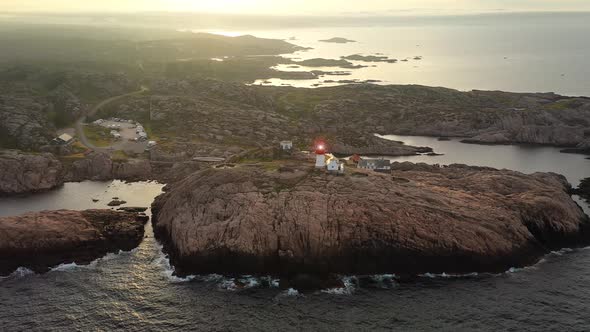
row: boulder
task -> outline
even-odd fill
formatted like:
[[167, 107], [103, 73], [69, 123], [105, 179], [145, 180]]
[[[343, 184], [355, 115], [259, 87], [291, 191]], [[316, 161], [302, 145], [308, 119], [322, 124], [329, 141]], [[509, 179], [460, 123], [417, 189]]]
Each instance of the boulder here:
[[444, 168], [422, 164], [403, 163], [395, 166], [391, 175], [351, 169], [346, 176], [333, 176], [306, 165], [284, 172], [263, 167], [241, 167], [200, 171], [168, 188], [167, 192], [157, 198], [152, 207], [155, 234], [163, 243], [179, 274], [227, 273], [295, 275], [300, 274], [326, 275], [331, 273], [354, 274], [393, 273], [397, 274], [495, 272], [532, 264], [551, 250], [588, 243], [590, 226], [588, 218], [568, 194], [569, 185], [563, 176], [550, 173], [538, 173], [527, 175], [513, 171], [455, 165]]
[[0, 217], [0, 276], [9, 274], [19, 267], [25, 267], [38, 272], [45, 272], [56, 265], [67, 263], [86, 264], [111, 252], [128, 251], [137, 247], [143, 238], [145, 220], [139, 220], [136, 214], [106, 210], [96, 210], [78, 211], [61, 210], [30, 213], [12, 217]]

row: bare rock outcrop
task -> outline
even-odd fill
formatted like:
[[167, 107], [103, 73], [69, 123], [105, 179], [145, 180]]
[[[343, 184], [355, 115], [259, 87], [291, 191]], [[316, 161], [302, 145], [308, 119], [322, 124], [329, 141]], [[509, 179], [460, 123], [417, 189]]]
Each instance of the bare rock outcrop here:
[[62, 169], [62, 164], [51, 153], [35, 154], [29, 154], [11, 150], [0, 150], [0, 195], [22, 194], [25, 193], [49, 190], [62, 185], [63, 181], [61, 177]]
[[77, 182], [86, 180], [103, 181], [115, 179], [130, 181], [138, 181], [152, 179], [152, 168], [149, 160], [139, 159], [132, 159], [124, 161], [113, 161], [109, 154], [93, 152], [86, 156], [86, 158], [76, 161], [66, 167], [65, 180], [69, 182]]
[[415, 155], [419, 153], [424, 153], [433, 152], [432, 148], [426, 147], [419, 147], [409, 146], [399, 142], [388, 140], [372, 135], [370, 136], [358, 138], [349, 144], [345, 143], [345, 140], [339, 140], [334, 144], [332, 144], [329, 148], [332, 153], [339, 155], [351, 155], [356, 154], [368, 156], [402, 156]]
[[113, 162], [110, 156], [104, 153], [90, 153], [86, 158], [73, 162], [67, 168], [67, 172], [65, 176], [67, 182], [77, 182], [87, 180], [101, 181], [110, 180], [113, 178], [112, 174]]
[[590, 221], [568, 194], [569, 185], [563, 176], [550, 173], [523, 174], [513, 171], [455, 165], [443, 168], [421, 164], [395, 164], [391, 175], [351, 169], [346, 176], [332, 176], [302, 164], [270, 171], [268, 167], [239, 167], [231, 169], [210, 169], [198, 172], [183, 181], [169, 187], [166, 193], [157, 198], [152, 207], [156, 235], [164, 244], [179, 274], [200, 273], [274, 273], [279, 275], [345, 273], [362, 274], [385, 273], [412, 274], [430, 272], [464, 273], [505, 271], [511, 267], [530, 265], [552, 249], [587, 243], [590, 235]]
[[86, 264], [111, 252], [122, 250], [127, 251], [137, 247], [143, 238], [145, 221], [135, 213], [119, 212], [108, 210], [96, 210], [78, 211], [60, 210], [25, 214], [18, 216], [0, 218], [0, 276], [9, 274], [19, 267], [25, 267], [38, 272], [45, 272], [52, 267], [64, 263]]

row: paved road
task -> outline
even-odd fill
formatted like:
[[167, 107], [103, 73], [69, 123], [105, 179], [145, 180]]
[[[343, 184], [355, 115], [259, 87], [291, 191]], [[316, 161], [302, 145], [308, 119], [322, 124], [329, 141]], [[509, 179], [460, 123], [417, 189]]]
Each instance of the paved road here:
[[88, 117], [93, 115], [97, 113], [100, 109], [112, 102], [128, 97], [140, 94], [150, 89], [142, 86], [141, 90], [113, 97], [107, 99], [102, 101], [96, 105], [76, 122], [75, 127], [78, 137], [81, 143], [85, 146], [93, 150], [106, 152], [111, 151], [110, 147], [104, 148], [97, 147], [90, 143], [85, 134], [83, 129], [83, 125]]

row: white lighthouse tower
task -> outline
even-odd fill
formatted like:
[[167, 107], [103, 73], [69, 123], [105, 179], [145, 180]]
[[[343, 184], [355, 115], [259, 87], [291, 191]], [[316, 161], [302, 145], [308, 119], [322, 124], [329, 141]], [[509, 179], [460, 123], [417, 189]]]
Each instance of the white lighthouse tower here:
[[315, 150], [316, 158], [316, 162], [315, 167], [318, 168], [325, 168], [326, 166], [326, 147], [324, 143], [318, 143], [316, 146], [316, 152]]

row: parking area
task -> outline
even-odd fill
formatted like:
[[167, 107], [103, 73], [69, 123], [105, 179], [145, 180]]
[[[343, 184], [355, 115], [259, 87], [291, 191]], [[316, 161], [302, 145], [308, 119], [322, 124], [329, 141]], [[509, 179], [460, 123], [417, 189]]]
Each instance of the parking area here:
[[116, 139], [109, 149], [114, 150], [122, 150], [126, 152], [137, 153], [143, 153], [150, 145], [147, 134], [140, 124], [130, 120], [118, 119], [109, 119], [107, 120], [98, 120], [93, 123], [94, 125], [98, 125], [111, 130], [112, 137]]

